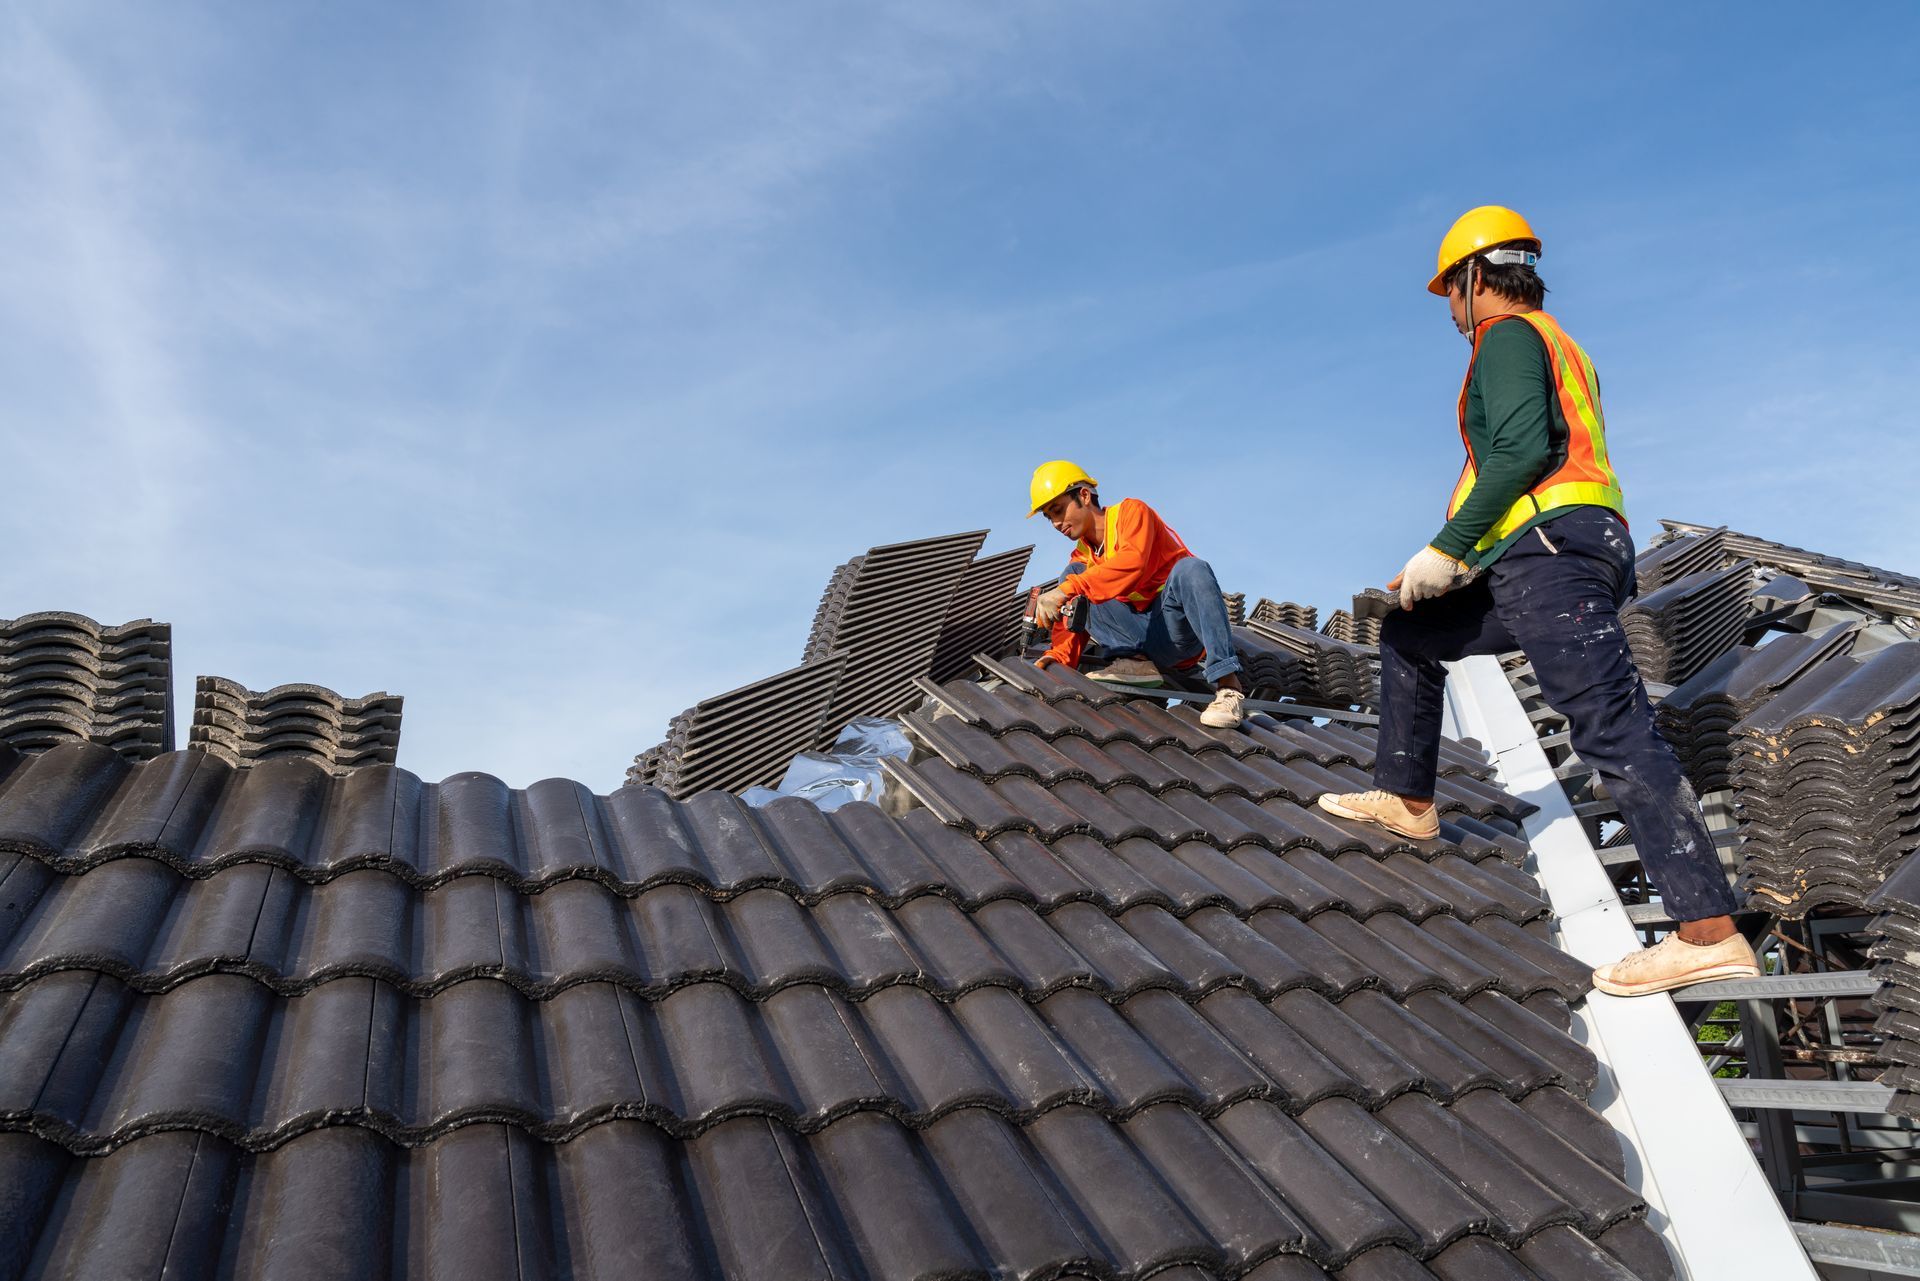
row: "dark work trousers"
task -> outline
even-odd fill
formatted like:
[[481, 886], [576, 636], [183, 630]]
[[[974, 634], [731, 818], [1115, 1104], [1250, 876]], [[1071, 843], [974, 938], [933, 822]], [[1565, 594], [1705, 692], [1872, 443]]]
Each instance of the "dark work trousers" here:
[[1691, 786], [1670, 746], [1661, 736], [1617, 613], [1636, 586], [1632, 543], [1625, 525], [1604, 507], [1576, 507], [1524, 534], [1475, 583], [1391, 616], [1381, 627], [1381, 717], [1374, 785], [1401, 796], [1428, 797], [1434, 794], [1445, 680], [1444, 661], [1521, 649], [1530, 660], [1547, 703], [1569, 721], [1572, 748], [1603, 780], [1637, 846], [1647, 873], [1673, 918], [1682, 922], [1733, 913], [1737, 909]]

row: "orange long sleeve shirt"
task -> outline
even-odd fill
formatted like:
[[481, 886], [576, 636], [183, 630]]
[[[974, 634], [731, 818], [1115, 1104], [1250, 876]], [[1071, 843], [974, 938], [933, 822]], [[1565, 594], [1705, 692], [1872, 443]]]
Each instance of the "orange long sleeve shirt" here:
[[[1128, 497], [1105, 508], [1105, 534], [1101, 548], [1096, 551], [1083, 541], [1076, 544], [1071, 559], [1087, 567], [1082, 573], [1064, 577], [1060, 587], [1070, 597], [1083, 595], [1095, 603], [1121, 599], [1137, 610], [1155, 598], [1165, 584], [1172, 565], [1192, 554], [1178, 534], [1144, 501]], [[1068, 630], [1063, 619], [1054, 625], [1046, 657], [1076, 669], [1084, 650], [1085, 638]]]

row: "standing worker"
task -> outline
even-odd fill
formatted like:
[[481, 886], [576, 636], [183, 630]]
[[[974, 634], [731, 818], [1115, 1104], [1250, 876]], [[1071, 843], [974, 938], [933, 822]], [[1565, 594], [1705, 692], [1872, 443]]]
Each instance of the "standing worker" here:
[[1464, 213], [1445, 235], [1428, 291], [1447, 298], [1455, 326], [1474, 348], [1457, 407], [1467, 458], [1440, 532], [1388, 586], [1399, 590], [1402, 608], [1383, 624], [1380, 723], [1373, 792], [1320, 796], [1320, 807], [1342, 817], [1371, 821], [1410, 838], [1431, 838], [1439, 831], [1433, 801], [1445, 674], [1443, 661], [1524, 649], [1549, 704], [1569, 721], [1572, 747], [1603, 779], [1676, 926], [1661, 942], [1594, 971], [1595, 987], [1618, 996], [1649, 994], [1711, 979], [1758, 976], [1756, 957], [1731, 920], [1736, 905], [1691, 787], [1669, 745], [1661, 737], [1617, 613], [1635, 591], [1635, 562], [1619, 482], [1609, 462], [1597, 375], [1586, 354], [1541, 307], [1546, 289], [1536, 271], [1542, 244], [1525, 219], [1510, 209], [1489, 205]]
[[1063, 613], [1076, 595], [1089, 600], [1088, 630], [1113, 659], [1091, 678], [1141, 686], [1163, 684], [1161, 670], [1198, 667], [1217, 692], [1200, 719], [1215, 728], [1238, 728], [1245, 720], [1241, 665], [1233, 648], [1225, 602], [1210, 564], [1195, 556], [1152, 507], [1137, 498], [1126, 498], [1107, 508], [1100, 503], [1096, 481], [1075, 463], [1055, 459], [1036, 468], [1030, 484], [1030, 515], [1041, 514], [1076, 546], [1059, 584], [1039, 598], [1035, 622], [1052, 628], [1051, 645], [1037, 665], [1044, 668], [1056, 662], [1078, 669], [1086, 640], [1067, 626]]

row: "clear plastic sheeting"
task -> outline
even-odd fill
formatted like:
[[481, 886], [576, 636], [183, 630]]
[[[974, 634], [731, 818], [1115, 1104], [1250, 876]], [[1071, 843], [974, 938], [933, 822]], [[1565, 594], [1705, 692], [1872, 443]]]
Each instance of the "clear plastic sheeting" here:
[[802, 752], [794, 757], [777, 788], [754, 787], [741, 794], [747, 803], [758, 807], [784, 796], [800, 797], [829, 812], [855, 800], [881, 803], [886, 784], [880, 761], [888, 757], [903, 761], [910, 758], [913, 748], [899, 724], [891, 719], [867, 717], [853, 719], [839, 734], [828, 752]]

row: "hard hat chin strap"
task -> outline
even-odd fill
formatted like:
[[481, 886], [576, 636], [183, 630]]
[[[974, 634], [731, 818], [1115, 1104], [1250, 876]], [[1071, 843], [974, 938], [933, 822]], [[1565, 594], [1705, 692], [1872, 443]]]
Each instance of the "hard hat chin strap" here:
[[1465, 305], [1466, 327], [1464, 336], [1471, 346], [1474, 341], [1474, 333], [1475, 325], [1473, 309], [1474, 287], [1478, 277], [1479, 263], [1476, 258], [1469, 261], [1469, 270], [1463, 282], [1463, 292]]

